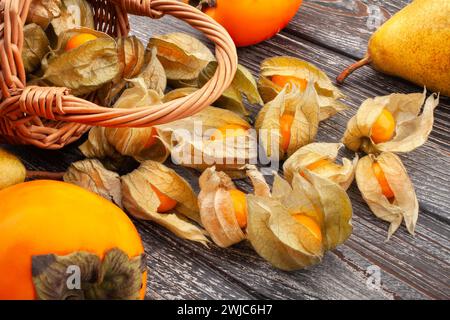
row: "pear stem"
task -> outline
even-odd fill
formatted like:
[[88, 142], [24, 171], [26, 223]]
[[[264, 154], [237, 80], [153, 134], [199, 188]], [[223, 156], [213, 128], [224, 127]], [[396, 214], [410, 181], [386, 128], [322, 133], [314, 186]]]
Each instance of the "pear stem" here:
[[58, 172], [38, 171], [27, 171], [26, 175], [26, 179], [29, 180], [56, 180], [60, 181], [63, 180], [63, 175], [66, 173], [62, 172]]
[[372, 61], [371, 57], [367, 54], [364, 58], [356, 62], [345, 69], [336, 79], [339, 84], [343, 84], [345, 79], [353, 72], [361, 67], [371, 63]]

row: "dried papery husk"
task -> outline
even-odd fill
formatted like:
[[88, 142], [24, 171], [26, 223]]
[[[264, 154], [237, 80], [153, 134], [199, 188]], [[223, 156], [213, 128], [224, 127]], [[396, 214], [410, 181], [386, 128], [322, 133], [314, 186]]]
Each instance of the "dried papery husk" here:
[[[206, 169], [199, 178], [200, 190], [198, 199], [202, 224], [208, 232], [213, 241], [219, 246], [225, 248], [244, 240], [246, 237], [244, 230], [242, 230], [238, 222], [234, 208], [230, 190], [235, 190], [237, 189], [231, 178], [225, 172], [219, 171], [213, 166]], [[266, 195], [269, 188], [264, 179], [254, 166], [250, 166], [245, 168], [247, 169], [247, 173], [255, 184], [255, 194]]]
[[14, 155], [2, 148], [0, 148], [0, 190], [8, 187], [25, 181], [26, 175], [26, 169], [22, 162]]
[[[201, 126], [203, 131], [222, 127], [228, 125], [233, 125], [240, 126], [244, 128], [251, 128], [250, 123], [236, 113], [229, 110], [211, 106], [209, 106], [192, 116], [169, 123], [161, 125], [160, 127], [174, 130], [184, 128], [190, 131], [194, 129], [194, 123], [201, 124]], [[179, 88], [171, 91], [166, 94], [163, 99], [163, 102], [167, 102], [184, 97], [196, 91], [197, 89], [189, 87], [184, 88]]]
[[315, 238], [308, 229], [296, 221], [278, 200], [267, 197], [261, 197], [250, 195], [247, 196], [248, 206], [248, 218], [247, 237], [258, 254], [277, 268], [288, 271], [298, 270], [319, 263], [323, 254], [323, 249], [320, 241]]
[[119, 174], [115, 172], [106, 169], [100, 161], [96, 159], [88, 159], [80, 161], [72, 163], [63, 177], [64, 181], [70, 183], [74, 184], [97, 194], [123, 208], [122, 205], [121, 182]]
[[147, 50], [157, 49], [157, 56], [164, 68], [168, 79], [172, 85], [177, 83], [179, 81], [186, 83], [195, 82], [200, 72], [210, 61], [214, 61], [215, 58], [211, 51], [201, 42], [197, 39], [185, 33], [169, 33], [169, 34], [153, 36], [149, 41], [147, 48]]
[[[302, 174], [305, 169], [314, 171], [314, 172], [322, 177], [329, 179], [340, 185], [346, 191], [353, 181], [356, 167], [359, 158], [356, 154], [353, 160], [342, 158], [342, 164], [337, 163], [336, 161], [339, 151], [344, 145], [340, 143], [311, 143], [301, 148], [288, 158], [283, 165], [284, 176], [291, 182], [295, 173], [299, 173]], [[312, 169], [310, 167], [325, 160], [327, 162]]]
[[48, 60], [42, 80], [46, 81], [55, 86], [66, 87], [70, 89], [72, 94], [77, 95], [81, 95], [89, 93], [98, 89], [115, 78], [122, 72], [119, 60], [117, 44], [114, 39], [107, 37], [103, 37], [88, 42], [78, 47], [66, 52], [51, 57]]
[[[153, 145], [147, 145], [154, 134], [152, 127], [146, 127], [142, 128], [106, 128], [105, 135], [109, 144], [122, 155], [134, 157], [137, 161], [152, 160], [163, 162], [168, 158], [169, 152], [164, 143], [158, 137]], [[147, 89], [142, 77], [131, 80], [133, 86], [125, 90], [114, 105], [114, 108], [131, 108], [146, 107], [159, 104], [161, 103], [161, 97], [157, 91]], [[159, 129], [155, 127], [157, 134], [159, 134]]]
[[298, 180], [300, 184], [305, 185], [305, 181], [309, 182], [317, 192], [319, 200], [324, 217], [324, 246], [326, 250], [331, 250], [343, 243], [349, 238], [353, 230], [352, 221], [353, 210], [351, 202], [345, 190], [338, 184], [328, 179], [323, 178], [311, 171], [306, 171], [305, 173], [306, 179], [299, 175], [294, 176], [293, 185]]
[[142, 72], [137, 77], [143, 79], [148, 89], [156, 90], [159, 94], [164, 95], [165, 90], [167, 86], [167, 79], [166, 74], [162, 65], [157, 56], [157, 48], [152, 48], [151, 50], [147, 50], [144, 56], [145, 60], [144, 64], [145, 66]]
[[197, 88], [189, 87], [181, 87], [183, 88], [178, 88], [170, 91], [165, 94], [163, 100], [163, 102], [167, 102], [172, 101], [176, 99], [184, 97], [188, 95], [197, 91]]
[[[287, 87], [280, 92], [275, 99], [266, 104], [259, 113], [256, 120], [255, 127], [259, 132], [260, 142], [265, 150], [268, 157], [272, 157], [278, 153], [280, 159], [284, 159], [290, 156], [301, 147], [310, 143], [315, 139], [317, 133], [319, 121], [319, 108], [312, 83], [309, 83], [305, 91], [301, 92], [296, 86], [288, 90]], [[280, 123], [280, 117], [285, 114], [291, 114], [294, 118], [291, 128], [290, 142], [286, 153], [281, 149]]]
[[93, 12], [92, 8], [88, 1], [84, 0], [61, 0], [62, 3], [60, 15], [58, 17], [51, 20], [51, 24], [55, 33], [58, 36], [62, 34], [67, 30], [79, 27], [84, 27], [92, 29], [95, 29], [94, 19]]
[[[368, 99], [362, 103], [356, 115], [350, 119], [344, 134], [343, 143], [351, 150], [356, 151], [361, 150], [367, 153], [388, 152], [409, 152], [424, 144], [427, 140], [433, 126], [434, 118], [434, 110], [439, 103], [439, 97], [435, 94], [431, 94], [426, 100], [426, 90], [421, 94], [396, 94]], [[393, 137], [389, 141], [377, 144], [371, 139], [372, 132], [372, 128], [377, 119], [385, 108], [392, 114], [395, 120], [395, 132]], [[424, 105], [422, 113], [420, 113], [423, 104]]]
[[340, 185], [313, 172], [306, 170], [303, 177], [299, 173], [294, 173], [291, 184], [282, 178], [276, 175], [272, 193], [272, 197], [279, 200], [291, 213], [296, 214], [301, 213], [315, 220], [321, 226], [323, 238], [323, 245], [326, 250], [330, 250], [343, 243], [352, 234], [352, 226], [351, 222], [352, 214], [352, 209], [351, 202], [346, 192]]
[[295, 174], [295, 178], [290, 184], [288, 181], [276, 174], [274, 180], [271, 197], [279, 201], [290, 213], [301, 213], [311, 218], [321, 226], [321, 230], [323, 233], [324, 218], [324, 214], [321, 208], [320, 198], [319, 195], [313, 186], [306, 179], [298, 179]]
[[[50, 57], [60, 55], [66, 52], [66, 47], [69, 40], [75, 36], [82, 34], [89, 34], [94, 36], [98, 38], [114, 40], [115, 39], [106, 33], [93, 29], [85, 27], [76, 27], [78, 28], [68, 29], [58, 36], [57, 41], [55, 48], [51, 51]], [[85, 43], [80, 45], [81, 48]]]
[[255, 165], [246, 165], [245, 168], [246, 172], [246, 176], [250, 179], [253, 186], [254, 191], [254, 195], [258, 196], [267, 197], [271, 197], [271, 194], [270, 187], [266, 181], [263, 175], [258, 169]]
[[[343, 243], [350, 235], [352, 231], [351, 219], [352, 215], [351, 203], [345, 191], [337, 184], [311, 172], [305, 172], [305, 178], [295, 173], [291, 184], [279, 176], [275, 176], [271, 198], [267, 196], [248, 196], [248, 204], [249, 216], [247, 232], [248, 238], [257, 252], [276, 267], [285, 270], [297, 270], [320, 262], [324, 252], [330, 250]], [[299, 214], [304, 215], [315, 221], [321, 230], [321, 239], [314, 235], [312, 230], [293, 218]]]
[[144, 46], [140, 40], [135, 36], [127, 36], [129, 37], [122, 38], [119, 42], [119, 54], [124, 65], [122, 76], [125, 78], [131, 78], [135, 76], [140, 73], [144, 64], [145, 58], [144, 56], [145, 50]]
[[292, 57], [280, 56], [282, 57], [275, 57], [264, 60], [261, 66], [261, 72], [258, 87], [262, 98], [266, 103], [273, 100], [283, 88], [270, 80], [274, 76], [287, 76], [309, 81], [313, 83], [320, 109], [319, 119], [321, 121], [349, 108], [344, 104], [337, 100], [345, 96], [336, 88], [326, 74], [315, 66], [303, 60]]
[[22, 51], [22, 58], [26, 73], [30, 73], [36, 70], [40, 65], [43, 58], [49, 51], [49, 42], [47, 37], [44, 31], [39, 25], [33, 23], [25, 26], [23, 30], [24, 36], [24, 43]]
[[[201, 222], [197, 200], [197, 197], [188, 182], [181, 177], [173, 170], [157, 162], [148, 160], [142, 163], [139, 168], [128, 174], [122, 177], [122, 186], [123, 204], [126, 210], [137, 218], [156, 222], [182, 238], [207, 244], [208, 240], [205, 236], [205, 231], [196, 224]], [[160, 204], [159, 198], [150, 186], [157, 188], [160, 192], [178, 202], [176, 206], [170, 213], [158, 213], [157, 210]]]
[[30, 5], [30, 6], [26, 20], [27, 23], [34, 23], [40, 26], [41, 28], [46, 29], [52, 20], [56, 17], [60, 16], [62, 4], [61, 0], [33, 0]]
[[[387, 240], [393, 235], [404, 220], [408, 231], [413, 235], [418, 217], [418, 211], [419, 209], [418, 202], [413, 185], [399, 157], [392, 153], [384, 152], [377, 156], [373, 155], [366, 156], [359, 160], [356, 171], [356, 179], [358, 187], [364, 199], [374, 214], [379, 218], [390, 223]], [[383, 194], [377, 178], [373, 170], [373, 164], [375, 161], [379, 164], [391, 189], [395, 196], [392, 202]]]
[[130, 80], [137, 76], [141, 73], [145, 63], [144, 51], [145, 52], [144, 46], [138, 38], [134, 36], [129, 36], [118, 39], [118, 53], [120, 64], [121, 73], [118, 74], [115, 79], [103, 86], [97, 93], [98, 98], [102, 104], [109, 106], [114, 102], [127, 86]]
[[187, 167], [193, 168], [199, 171], [203, 171], [212, 165], [216, 166], [218, 170], [224, 171], [233, 178], [237, 179], [245, 177], [244, 167], [248, 164], [252, 164], [257, 162], [257, 137], [255, 132], [239, 137], [227, 137], [221, 140], [217, 140], [201, 139], [201, 137], [194, 137], [193, 140], [185, 140], [178, 144], [173, 148], [171, 148], [172, 160], [178, 164]]
[[[250, 71], [241, 65], [239, 65], [232, 83], [224, 92], [220, 98], [214, 103], [214, 106], [225, 108], [242, 116], [248, 116], [249, 114], [244, 103], [244, 96], [246, 97], [249, 103], [254, 104], [263, 105], [263, 101], [259, 94], [256, 81]], [[212, 61], [203, 69], [199, 76], [198, 85], [202, 86], [208, 82], [212, 78], [216, 71], [217, 67], [217, 61]]]
[[[173, 161], [180, 165], [196, 169], [202, 171], [215, 164], [219, 171], [225, 171], [234, 178], [241, 178], [245, 176], [243, 165], [251, 163], [256, 163], [257, 151], [257, 140], [256, 133], [251, 130], [251, 125], [246, 121], [236, 114], [228, 110], [214, 107], [208, 107], [200, 112], [190, 117], [172, 122], [167, 124], [158, 125], [161, 139], [169, 149], [171, 153]], [[226, 137], [225, 139], [212, 141], [209, 137], [215, 133], [217, 129], [228, 125], [232, 125], [240, 127], [249, 133], [241, 137]], [[178, 89], [166, 95], [165, 101], [170, 101], [170, 99], [181, 97], [190, 92], [190, 89]]]
[[[54, 60], [67, 52], [66, 48], [69, 40], [76, 36], [83, 34], [89, 34], [101, 39], [108, 39], [115, 42], [115, 39], [106, 33], [93, 29], [85, 27], [79, 27], [71, 29], [67, 29], [56, 38], [56, 42], [52, 47], [50, 51], [43, 57], [41, 65], [41, 69], [39, 70], [39, 74], [43, 75], [46, 71], [50, 62]], [[76, 48], [69, 50], [72, 51], [76, 49], [81, 50], [80, 48], [92, 41], [90, 41], [80, 45]], [[118, 67], [122, 70], [123, 66]]]
[[84, 143], [79, 146], [80, 151], [82, 152], [85, 157], [90, 158], [95, 158], [104, 159], [102, 158], [113, 156], [116, 152], [113, 146], [111, 146], [106, 137], [105, 127], [93, 127], [89, 132], [88, 139]]

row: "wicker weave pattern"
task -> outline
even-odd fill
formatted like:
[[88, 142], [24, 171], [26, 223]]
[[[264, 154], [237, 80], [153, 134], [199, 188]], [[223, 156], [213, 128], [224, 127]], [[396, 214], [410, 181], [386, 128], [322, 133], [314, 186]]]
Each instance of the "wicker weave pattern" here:
[[1, 60], [0, 85], [0, 139], [10, 143], [32, 144], [41, 148], [57, 149], [76, 140], [92, 126], [121, 127], [142, 127], [165, 123], [195, 114], [216, 100], [231, 83], [237, 67], [237, 58], [236, 49], [232, 40], [226, 31], [212, 19], [193, 7], [175, 0], [90, 0], [94, 12], [96, 28], [115, 36], [127, 35], [129, 28], [127, 13], [158, 18], [167, 14], [185, 21], [195, 28], [205, 33], [208, 38], [216, 43], [216, 55], [218, 66], [216, 73], [210, 81], [202, 88], [190, 95], [158, 106], [129, 109], [114, 109], [102, 107], [94, 103], [74, 96], [65, 88], [26, 86], [26, 79], [21, 54], [23, 43], [23, 28], [30, 5], [31, 0], [0, 0], [0, 56]]

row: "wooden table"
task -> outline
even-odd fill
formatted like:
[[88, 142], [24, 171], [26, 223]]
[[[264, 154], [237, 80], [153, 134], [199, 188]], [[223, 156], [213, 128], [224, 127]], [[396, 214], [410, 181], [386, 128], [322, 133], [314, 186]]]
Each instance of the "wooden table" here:
[[[200, 245], [179, 239], [164, 229], [150, 222], [134, 220], [144, 241], [148, 258], [149, 277], [147, 297], [151, 299], [398, 299], [429, 299], [450, 298], [450, 196], [449, 192], [450, 152], [450, 99], [443, 97], [436, 113], [435, 126], [428, 142], [414, 152], [401, 156], [414, 183], [420, 204], [420, 213], [415, 237], [410, 236], [403, 225], [389, 242], [385, 242], [388, 224], [376, 218], [363, 201], [355, 185], [349, 189], [354, 211], [352, 236], [345, 244], [326, 254], [323, 263], [310, 269], [291, 273], [275, 270], [255, 254], [247, 243], [242, 243], [225, 250], [212, 246], [208, 249]], [[369, 12], [379, 10], [386, 19], [411, 1], [403, 0], [378, 1], [374, 0], [305, 0], [302, 8], [292, 23], [276, 37], [257, 46], [239, 49], [240, 62], [257, 75], [260, 62], [265, 58], [278, 55], [288, 55], [301, 58], [320, 66], [332, 79], [347, 65], [364, 55], [367, 42], [372, 32], [368, 27]], [[382, 75], [367, 67], [356, 72], [343, 87], [350, 110], [321, 123], [317, 140], [327, 142], [340, 141], [348, 120], [365, 98], [397, 92], [422, 92], [420, 88], [398, 79]], [[74, 144], [60, 151], [47, 151], [21, 146], [7, 147], [22, 158], [29, 169], [57, 171], [65, 170], [71, 162], [83, 158]], [[196, 34], [190, 27], [170, 18], [154, 21], [140, 17], [132, 17], [133, 32], [146, 43], [152, 34], [180, 31]], [[370, 273], [380, 269], [381, 285], [378, 289], [368, 285]], [[180, 169], [193, 184], [197, 186], [197, 174], [188, 170]], [[248, 182], [237, 182], [240, 188], [249, 189]]]

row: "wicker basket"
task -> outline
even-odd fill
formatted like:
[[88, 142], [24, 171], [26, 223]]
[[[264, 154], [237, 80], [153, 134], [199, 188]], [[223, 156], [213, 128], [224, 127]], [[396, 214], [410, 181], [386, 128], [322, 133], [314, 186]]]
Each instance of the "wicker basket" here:
[[68, 88], [27, 86], [25, 73], [21, 55], [23, 43], [23, 29], [29, 9], [32, 0], [0, 0], [0, 126], [0, 140], [12, 144], [29, 144], [48, 149], [58, 149], [76, 140], [92, 126], [119, 127], [145, 127], [169, 122], [192, 115], [214, 102], [231, 83], [237, 67], [237, 57], [235, 45], [226, 30], [209, 17], [191, 6], [175, 0], [89, 0], [94, 12], [96, 29], [114, 36], [124, 36], [129, 32], [128, 14], [147, 16], [151, 18], [158, 18], [167, 14], [183, 20], [202, 32], [216, 44], [217, 71], [213, 78], [202, 88], [190, 95], [158, 106], [149, 108], [121, 109], [107, 108], [71, 95]]

